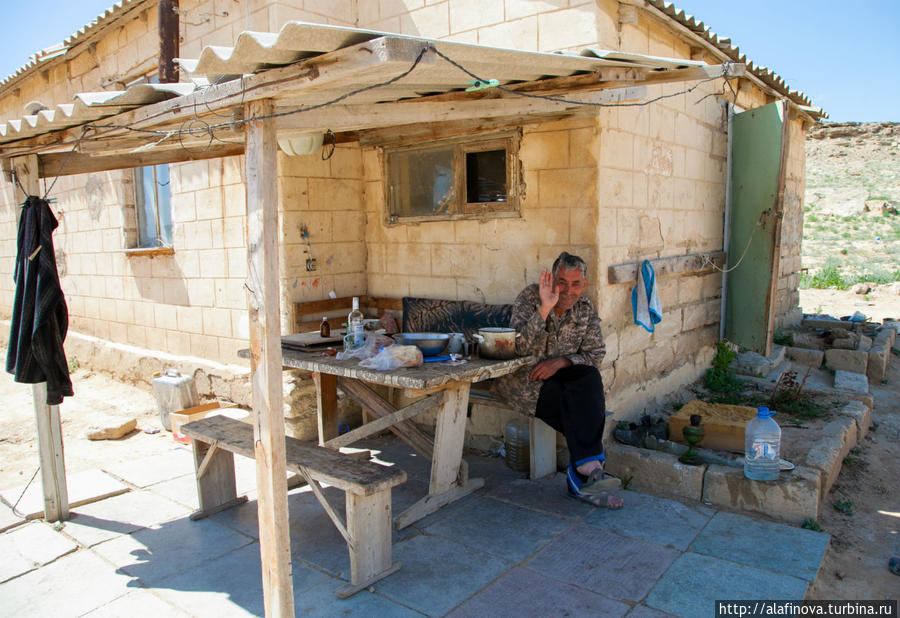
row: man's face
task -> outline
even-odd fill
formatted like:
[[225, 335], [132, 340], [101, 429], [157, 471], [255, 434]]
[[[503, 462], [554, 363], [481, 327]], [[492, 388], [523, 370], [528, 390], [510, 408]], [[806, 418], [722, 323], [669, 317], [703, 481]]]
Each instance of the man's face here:
[[555, 278], [554, 283], [559, 294], [559, 298], [555, 308], [558, 313], [562, 313], [570, 309], [578, 301], [586, 286], [586, 280], [583, 276], [580, 268], [576, 268], [569, 270], [561, 267]]

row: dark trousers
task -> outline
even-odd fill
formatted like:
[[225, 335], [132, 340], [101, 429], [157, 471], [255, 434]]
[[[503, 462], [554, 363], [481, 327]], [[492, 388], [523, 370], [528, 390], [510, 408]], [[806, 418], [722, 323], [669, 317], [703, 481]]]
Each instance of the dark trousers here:
[[562, 432], [566, 439], [572, 464], [576, 466], [593, 459], [604, 460], [602, 441], [605, 418], [605, 400], [602, 379], [599, 372], [594, 366], [580, 364], [566, 367], [558, 371], [542, 385], [536, 408], [536, 416], [558, 431]]

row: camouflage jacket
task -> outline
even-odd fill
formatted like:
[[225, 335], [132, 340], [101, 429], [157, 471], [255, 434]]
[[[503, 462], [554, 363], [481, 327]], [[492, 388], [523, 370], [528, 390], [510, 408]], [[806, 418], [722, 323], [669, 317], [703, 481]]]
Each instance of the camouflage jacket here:
[[[518, 356], [533, 355], [539, 360], [563, 356], [567, 358], [574, 364], [589, 364], [599, 368], [605, 353], [605, 345], [601, 334], [600, 319], [597, 315], [590, 300], [582, 296], [571, 309], [560, 316], [552, 310], [546, 320], [542, 320], [538, 311], [540, 300], [538, 284], [532, 284], [524, 289], [517, 298], [513, 307], [510, 326], [522, 334], [517, 340], [517, 352]], [[531, 380], [529, 376], [533, 366], [526, 366], [513, 373], [496, 380], [492, 387], [493, 393], [522, 414], [533, 416], [539, 393], [543, 382]]]

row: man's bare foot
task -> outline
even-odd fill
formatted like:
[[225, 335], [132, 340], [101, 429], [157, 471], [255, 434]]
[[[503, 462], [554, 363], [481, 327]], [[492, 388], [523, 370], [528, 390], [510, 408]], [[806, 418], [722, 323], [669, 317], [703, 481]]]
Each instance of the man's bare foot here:
[[600, 494], [574, 494], [570, 493], [569, 495], [574, 498], [600, 508], [605, 508], [611, 510], [616, 510], [621, 509], [624, 505], [624, 500], [616, 495], [606, 493]]

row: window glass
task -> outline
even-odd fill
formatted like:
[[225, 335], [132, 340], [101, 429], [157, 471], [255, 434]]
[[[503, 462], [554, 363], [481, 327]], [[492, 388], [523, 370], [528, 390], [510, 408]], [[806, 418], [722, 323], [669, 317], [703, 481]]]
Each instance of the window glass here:
[[138, 247], [143, 248], [171, 246], [172, 239], [171, 192], [168, 164], [149, 166], [135, 169], [135, 194], [138, 229]]
[[491, 150], [480, 152], [466, 152], [466, 202], [471, 203], [494, 202], [507, 202], [506, 150]]
[[402, 217], [450, 214], [454, 211], [453, 148], [436, 148], [423, 150], [395, 152], [389, 155], [388, 166], [390, 173], [391, 204], [393, 214]]

